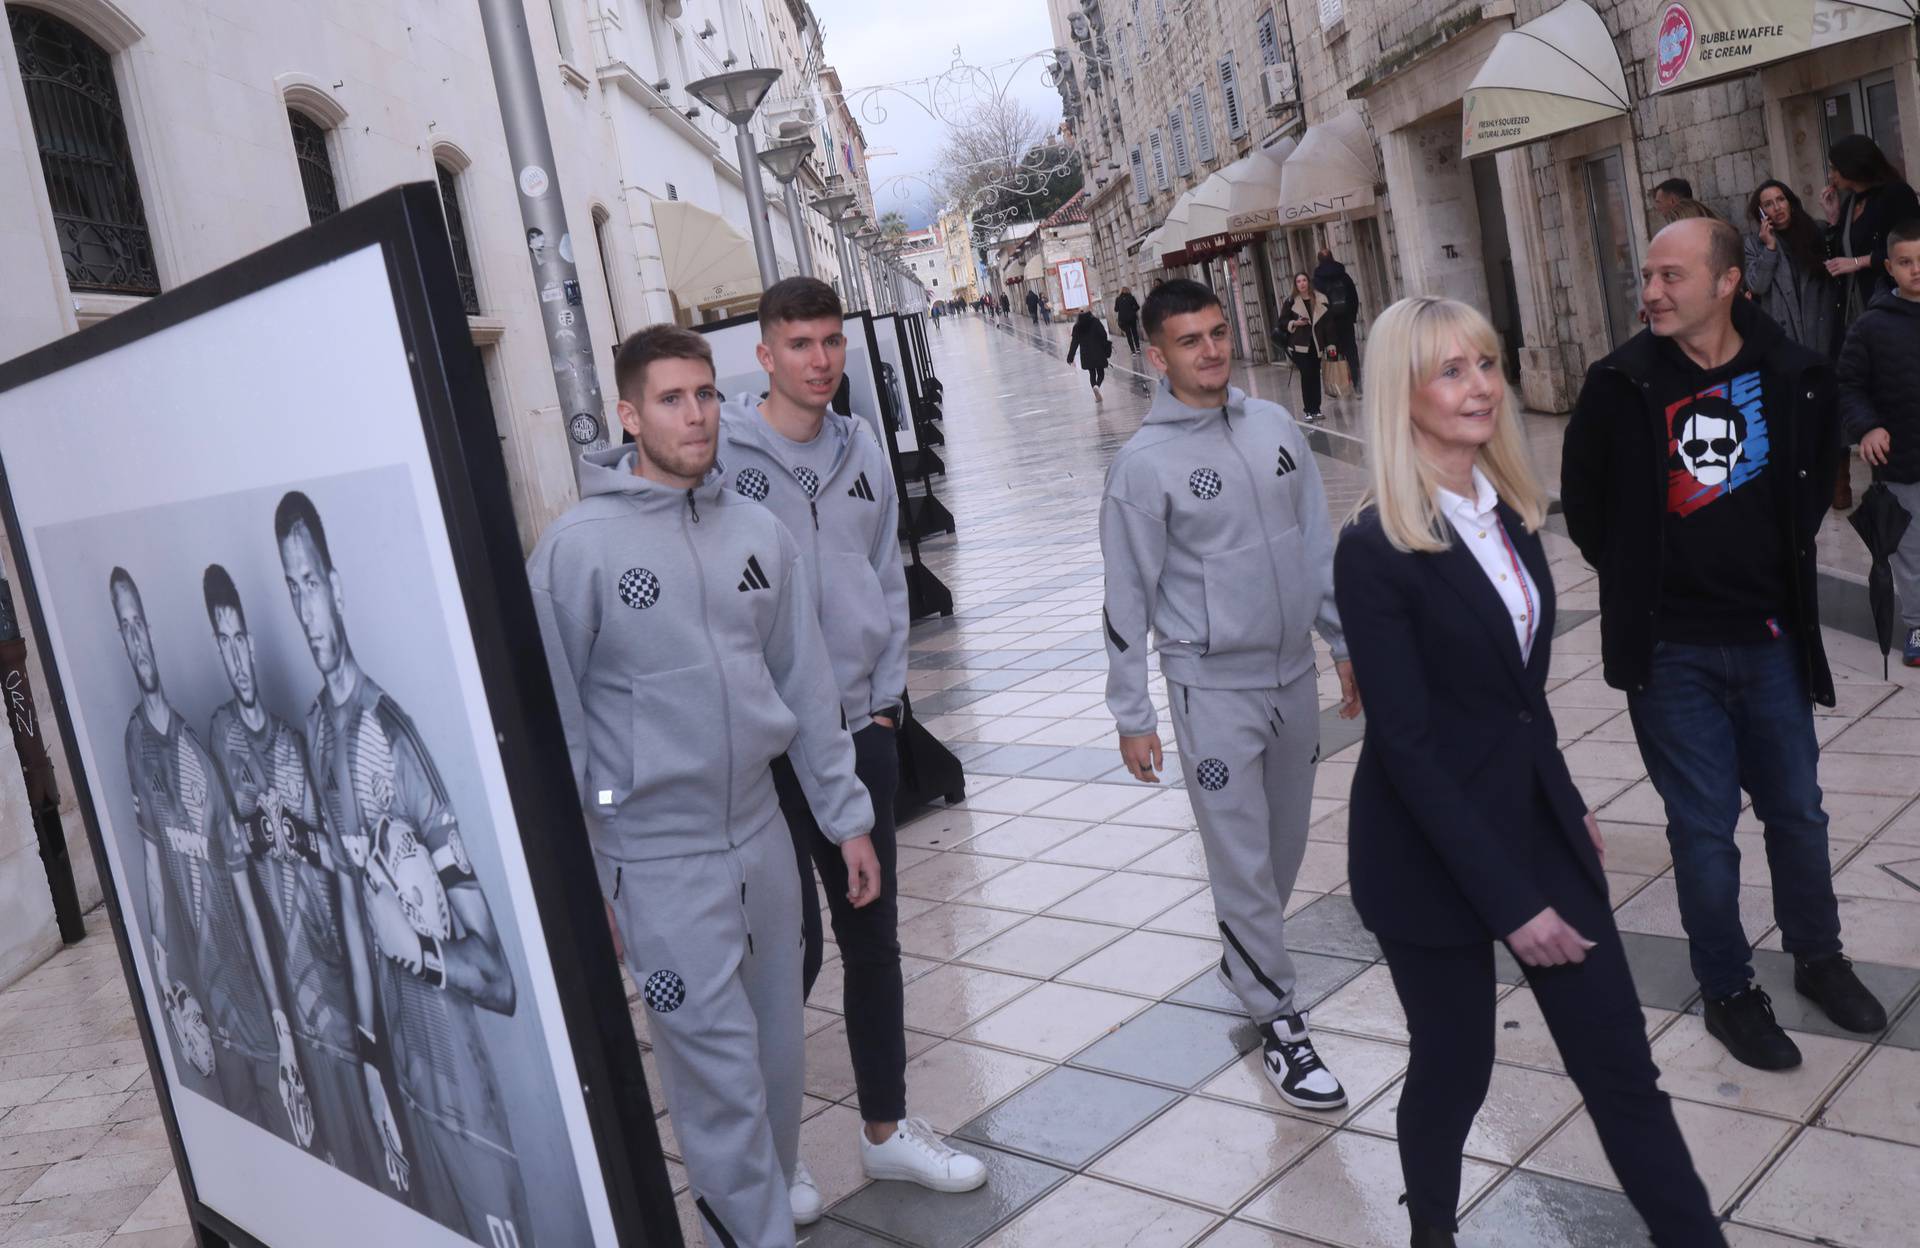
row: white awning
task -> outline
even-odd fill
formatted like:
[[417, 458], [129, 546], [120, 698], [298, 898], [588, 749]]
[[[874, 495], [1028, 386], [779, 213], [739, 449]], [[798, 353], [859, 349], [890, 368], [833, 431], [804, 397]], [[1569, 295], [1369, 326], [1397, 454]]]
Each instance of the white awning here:
[[1160, 227], [1152, 244], [1154, 264], [1162, 266], [1184, 263], [1177, 253], [1181, 253], [1184, 248], [1193, 190], [1188, 190], [1177, 200]]
[[1657, 7], [1649, 87], [1655, 93], [1695, 86], [1824, 47], [1911, 26], [1920, 14], [1920, 0], [1685, 0]]
[[1045, 278], [1046, 266], [1042, 252], [1037, 250], [1026, 260], [1023, 272], [1024, 280], [1029, 283], [1037, 282]]
[[1630, 104], [1626, 81], [1611, 36], [1600, 17], [1582, 0], [1567, 0], [1557, 8], [1501, 36], [1463, 97], [1462, 156], [1471, 157], [1538, 140], [1627, 112]]
[[684, 307], [693, 308], [732, 303], [759, 294], [762, 289], [752, 243], [721, 216], [685, 201], [654, 201], [653, 216], [669, 288]]
[[1289, 136], [1266, 148], [1255, 151], [1215, 173], [1193, 192], [1185, 235], [1189, 244], [1226, 235], [1268, 229], [1280, 224], [1277, 209], [1282, 166], [1295, 149], [1295, 140]]
[[1379, 176], [1371, 139], [1359, 109], [1352, 109], [1308, 129], [1281, 168], [1277, 213], [1281, 225], [1292, 225], [1332, 218], [1373, 204]]

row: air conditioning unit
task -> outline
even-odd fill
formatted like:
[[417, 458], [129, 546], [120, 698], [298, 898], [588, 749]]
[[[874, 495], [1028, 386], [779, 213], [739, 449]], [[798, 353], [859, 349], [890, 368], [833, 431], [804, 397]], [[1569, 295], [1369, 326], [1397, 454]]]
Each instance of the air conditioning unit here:
[[1298, 92], [1293, 64], [1280, 62], [1263, 68], [1261, 78], [1266, 106], [1270, 113], [1298, 103]]

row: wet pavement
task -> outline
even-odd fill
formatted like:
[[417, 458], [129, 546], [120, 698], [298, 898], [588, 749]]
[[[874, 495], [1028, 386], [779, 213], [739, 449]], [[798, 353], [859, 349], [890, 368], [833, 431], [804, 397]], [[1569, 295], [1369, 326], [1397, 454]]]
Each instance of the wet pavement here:
[[[1219, 953], [1204, 863], [1184, 793], [1125, 777], [1104, 703], [1096, 510], [1105, 466], [1147, 409], [1146, 390], [1116, 372], [1096, 407], [1082, 372], [1023, 321], [1022, 335], [964, 316], [930, 334], [946, 397], [946, 475], [934, 485], [959, 530], [922, 548], [955, 597], [955, 615], [914, 626], [910, 684], [917, 713], [968, 765], [965, 802], [927, 812], [901, 828], [901, 940], [906, 956], [910, 1110], [988, 1161], [988, 1187], [960, 1197], [861, 1179], [837, 960], [830, 960], [807, 1012], [808, 1096], [802, 1148], [830, 1206], [828, 1219], [801, 1234], [809, 1248], [880, 1245], [1381, 1248], [1406, 1242], [1393, 1117], [1406, 1058], [1404, 1026], [1378, 950], [1346, 901], [1345, 812], [1358, 732], [1332, 714], [1336, 688], [1322, 650], [1323, 749], [1310, 843], [1290, 910], [1289, 935], [1322, 1053], [1352, 1095], [1345, 1110], [1320, 1115], [1281, 1104], [1261, 1075], [1251, 1032], [1212, 975]], [[1596, 589], [1568, 542], [1550, 528], [1547, 539], [1563, 615], [1550, 692], [1572, 771], [1606, 828], [1611, 882], [1666, 1088], [1735, 1248], [1817, 1243], [1872, 1248], [1912, 1244], [1920, 1212], [1920, 738], [1920, 674], [1896, 670], [1888, 683], [1867, 643], [1829, 630], [1841, 705], [1819, 717], [1835, 876], [1849, 948], [1896, 1020], [1884, 1038], [1840, 1034], [1795, 996], [1774, 925], [1758, 824], [1743, 822], [1744, 909], [1762, 980], [1807, 1057], [1799, 1071], [1770, 1075], [1739, 1068], [1703, 1033], [1680, 930], [1662, 821], [1617, 694], [1599, 681]], [[175, 1248], [189, 1240], [111, 940], [97, 911], [91, 935], [0, 995], [0, 1246]], [[1462, 1244], [1478, 1248], [1603, 1248], [1645, 1242], [1515, 967], [1505, 963], [1493, 1090], [1466, 1149]], [[1337, 518], [1359, 498], [1364, 447], [1335, 403], [1318, 456]], [[1285, 369], [1249, 371], [1255, 391], [1289, 402]], [[672, 1161], [685, 1227], [695, 1228], [683, 1169]]]

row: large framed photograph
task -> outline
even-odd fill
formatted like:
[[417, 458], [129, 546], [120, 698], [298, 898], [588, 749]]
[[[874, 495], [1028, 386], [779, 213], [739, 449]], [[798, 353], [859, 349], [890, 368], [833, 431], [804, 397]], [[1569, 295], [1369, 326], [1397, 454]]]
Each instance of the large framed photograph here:
[[899, 334], [900, 316], [889, 313], [871, 317], [871, 324], [877, 360], [881, 401], [887, 418], [894, 428], [897, 450], [902, 454], [919, 450], [915, 410], [911, 397], [907, 358], [903, 352]]
[[681, 1242], [536, 626], [486, 389], [461, 308], [433, 187], [400, 188], [81, 334], [0, 367], [0, 497], [186, 1196], [202, 1244], [542, 1246]]

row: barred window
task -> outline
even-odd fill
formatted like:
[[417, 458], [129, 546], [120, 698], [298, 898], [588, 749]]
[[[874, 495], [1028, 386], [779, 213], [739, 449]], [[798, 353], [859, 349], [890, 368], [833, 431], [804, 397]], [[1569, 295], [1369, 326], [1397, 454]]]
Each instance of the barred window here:
[[462, 210], [457, 188], [458, 176], [446, 163], [436, 162], [438, 184], [464, 310], [470, 317], [481, 312], [472, 263], [467, 243]]
[[292, 138], [303, 186], [310, 223], [316, 224], [338, 212], [340, 207], [335, 177], [328, 149], [326, 129], [317, 121], [296, 109], [289, 109], [288, 114]]
[[145, 295], [160, 293], [157, 268], [109, 54], [71, 25], [36, 9], [9, 6], [7, 16], [70, 290]]

